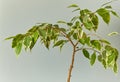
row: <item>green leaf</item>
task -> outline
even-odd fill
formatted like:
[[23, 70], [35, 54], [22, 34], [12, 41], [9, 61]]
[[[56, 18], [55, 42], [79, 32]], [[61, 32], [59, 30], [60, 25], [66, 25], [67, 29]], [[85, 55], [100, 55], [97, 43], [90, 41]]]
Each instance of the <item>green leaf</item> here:
[[86, 15], [91, 13], [91, 11], [87, 9], [84, 9], [80, 11], [80, 15], [82, 16], [86, 16]]
[[79, 7], [79, 6], [75, 4], [72, 4], [67, 7], [69, 8], [73, 8], [76, 7], [74, 8], [78, 7]]
[[112, 51], [113, 49], [110, 45], [106, 45], [105, 47], [106, 51]]
[[107, 9], [112, 9], [112, 6], [110, 5], [108, 6], [103, 7]]
[[80, 22], [78, 21], [76, 21], [75, 24], [76, 27], [79, 27], [80, 26]]
[[104, 39], [100, 39], [99, 41], [106, 44], [110, 45], [111, 43]]
[[37, 31], [33, 33], [32, 37], [34, 40], [35, 43], [38, 39], [39, 37], [39, 35], [38, 31]]
[[64, 44], [62, 43], [66, 40], [60, 40], [56, 42], [53, 47], [60, 46], [62, 44]]
[[71, 22], [75, 22], [78, 18], [79, 20], [79, 16], [76, 16], [72, 18], [71, 21]]
[[107, 65], [105, 60], [103, 58], [102, 63], [105, 69], [107, 68]]
[[12, 48], [16, 47], [18, 43], [24, 39], [24, 35], [22, 34], [18, 34], [13, 38], [12, 43]]
[[84, 38], [80, 38], [82, 39], [79, 39], [79, 42], [84, 45], [86, 44], [84, 43], [86, 43]]
[[118, 72], [118, 68], [116, 63], [115, 62], [113, 69], [116, 74]]
[[114, 16], [119, 17], [120, 17], [115, 11], [111, 10], [111, 12]]
[[91, 45], [90, 41], [90, 37], [88, 37], [85, 39], [85, 43], [89, 46]]
[[91, 56], [90, 60], [90, 64], [93, 65], [95, 63], [96, 57], [96, 52], [94, 52]]
[[81, 9], [79, 8], [76, 9], [71, 12], [79, 11]]
[[66, 32], [66, 29], [64, 28], [60, 28], [60, 31], [65, 32]]
[[115, 57], [114, 53], [110, 53], [112, 54], [108, 56], [108, 60], [107, 63], [110, 64], [113, 60], [114, 62]]
[[82, 50], [84, 56], [89, 59], [90, 59], [90, 57], [89, 52], [85, 49]]
[[63, 45], [64, 47], [64, 44], [63, 42], [60, 46], [60, 50], [61, 52]]
[[37, 26], [33, 26], [32, 28], [27, 31], [30, 32], [36, 32], [34, 31], [38, 30], [39, 27]]
[[51, 40], [52, 39], [48, 36], [46, 36], [46, 37], [43, 41], [44, 44], [47, 49], [49, 49], [50, 44]]
[[33, 37], [32, 39], [29, 49], [30, 47], [30, 52], [34, 46], [36, 42]]
[[115, 55], [114, 56], [114, 61], [116, 62], [118, 58], [119, 53], [117, 49], [115, 48], [114, 47], [111, 54]]
[[98, 28], [99, 21], [97, 15], [92, 15], [91, 20], [94, 25], [93, 28], [95, 32]]
[[101, 50], [101, 43], [97, 40], [91, 40], [91, 45], [92, 43], [93, 48], [95, 48], [99, 50]]
[[101, 8], [96, 11], [102, 18], [106, 24], [109, 24], [110, 20], [110, 15], [109, 11], [104, 8]]
[[106, 61], [107, 57], [106, 50], [104, 50], [103, 49], [102, 54], [103, 59], [105, 59]]
[[83, 23], [86, 29], [91, 30], [94, 26], [94, 25], [91, 20], [91, 18], [87, 15], [85, 15], [82, 20], [83, 20]]
[[101, 5], [102, 7], [111, 3], [114, 1], [115, 1], [117, 0], [112, 0], [110, 1], [105, 3]]
[[[84, 10], [80, 12], [82, 13], [80, 14], [84, 14], [80, 16], [80, 19], [83, 24], [84, 24], [85, 28], [89, 30], [94, 29], [96, 31], [98, 27], [98, 19], [97, 15], [93, 14], [90, 10], [85, 10], [87, 11]], [[85, 15], [85, 13], [86, 13], [86, 14]]]
[[59, 23], [66, 24], [66, 22], [61, 20], [56, 23]]
[[10, 36], [12, 37], [5, 38], [5, 40], [9, 40], [14, 38], [14, 36]]
[[30, 45], [32, 40], [30, 36], [28, 36], [24, 38], [24, 44], [26, 48], [27, 49]]
[[50, 41], [44, 41], [44, 44], [47, 49], [49, 49], [50, 43]]
[[119, 53], [117, 49], [116, 48], [112, 48], [114, 49], [114, 53], [117, 57], [119, 54]]
[[78, 33], [74, 33], [73, 36], [73, 37], [76, 41], [78, 38]]
[[116, 32], [112, 32], [107, 35], [109, 36], [118, 35], [120, 33]]
[[98, 55], [98, 61], [101, 62], [102, 62], [102, 55]]
[[90, 21], [85, 23], [84, 24], [85, 28], [89, 30], [90, 30], [94, 27], [95, 27], [93, 23]]
[[72, 23], [67, 23], [68, 26], [72, 26], [74, 24]]
[[20, 54], [22, 47], [22, 43], [18, 43], [18, 44], [15, 48], [16, 55], [18, 56]]
[[[81, 31], [81, 38], [79, 40], [80, 43], [84, 45], [85, 45], [87, 37], [85, 33], [86, 32]], [[82, 32], [83, 32], [83, 33], [82, 34]]]
[[39, 29], [39, 35], [44, 38], [46, 37], [46, 30], [44, 29]]

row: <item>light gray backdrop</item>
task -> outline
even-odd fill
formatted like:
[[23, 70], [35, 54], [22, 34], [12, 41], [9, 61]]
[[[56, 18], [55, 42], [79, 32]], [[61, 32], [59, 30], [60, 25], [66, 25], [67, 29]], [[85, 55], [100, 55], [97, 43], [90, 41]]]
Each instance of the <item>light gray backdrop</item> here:
[[[34, 25], [39, 22], [45, 22], [56, 23], [56, 21], [60, 19], [63, 20], [69, 21], [69, 19], [77, 13], [71, 13], [71, 9], [69, 9], [65, 8], [69, 5], [74, 3], [79, 5], [82, 8], [88, 8], [94, 11], [95, 9], [100, 7], [103, 3], [108, 1], [110, 0], [0, 0], [0, 82], [66, 82], [67, 75], [68, 71], [68, 69], [71, 59], [71, 47], [68, 45], [64, 46], [63, 50], [61, 53], [58, 48], [47, 50], [43, 45], [39, 44], [39, 41], [33, 49], [31, 53], [29, 52], [26, 53], [24, 50], [18, 58], [16, 57], [14, 52], [12, 48], [11, 47], [11, 41], [4, 41], [4, 37], [5, 38], [9, 36], [14, 35], [18, 33], [24, 33], [28, 29]], [[120, 72], [117, 73], [119, 74], [114, 74], [110, 69], [106, 70], [105, 71], [103, 67], [100, 63], [96, 62], [94, 66], [92, 68], [89, 64], [89, 61], [85, 58], [83, 57], [82, 53], [77, 53], [76, 58], [75, 64], [72, 75], [71, 82], [120, 82]], [[112, 31], [116, 31], [120, 32], [120, 19], [114, 17], [110, 17], [112, 18], [111, 22], [109, 26], [104, 23], [100, 22], [100, 27], [98, 33], [102, 35], [104, 37], [110, 40], [113, 44], [113, 46], [117, 47], [120, 52], [120, 36], [115, 36], [111, 39], [112, 38], [105, 35]], [[113, 8], [120, 14], [120, 1], [119, 1], [112, 3]], [[118, 62], [120, 68], [120, 58]]]

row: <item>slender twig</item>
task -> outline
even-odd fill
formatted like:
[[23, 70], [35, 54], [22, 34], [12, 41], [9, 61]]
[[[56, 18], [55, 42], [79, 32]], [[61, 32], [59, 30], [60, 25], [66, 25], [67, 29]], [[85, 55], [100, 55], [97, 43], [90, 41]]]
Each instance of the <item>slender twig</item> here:
[[69, 40], [72, 45], [73, 47], [74, 45], [74, 44], [70, 37], [68, 37], [68, 35], [63, 31], [61, 31], [64, 36]]
[[76, 51], [75, 49], [76, 52], [81, 50], [85, 47], [83, 45], [82, 47], [77, 49]]
[[89, 47], [90, 48], [86, 47], [87, 48], [82, 47], [78, 49], [77, 48], [76, 52], [81, 50], [84, 49], [91, 50], [96, 52], [100, 54], [101, 54], [101, 52], [93, 48]]

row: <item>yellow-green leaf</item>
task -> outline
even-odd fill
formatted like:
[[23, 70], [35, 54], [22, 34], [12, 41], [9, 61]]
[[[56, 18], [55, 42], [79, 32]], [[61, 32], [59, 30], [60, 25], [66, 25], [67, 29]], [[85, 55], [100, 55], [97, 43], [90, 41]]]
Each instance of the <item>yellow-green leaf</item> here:
[[109, 11], [104, 8], [101, 8], [96, 11], [102, 18], [106, 24], [109, 24], [110, 20], [110, 15]]
[[30, 46], [32, 39], [30, 36], [28, 36], [24, 38], [24, 44], [26, 47], [27, 48]]
[[101, 43], [97, 40], [91, 40], [91, 45], [92, 43], [93, 48], [95, 48], [99, 50], [101, 50]]
[[12, 48], [16, 47], [18, 43], [24, 39], [24, 35], [22, 34], [18, 34], [13, 38], [12, 43]]
[[20, 54], [22, 47], [22, 43], [18, 43], [18, 44], [15, 48], [16, 55], [18, 56]]
[[102, 63], [105, 69], [107, 68], [107, 65], [105, 60], [103, 58]]
[[118, 72], [118, 68], [116, 63], [115, 62], [113, 69], [116, 74]]
[[69, 8], [80, 7], [76, 4], [72, 4], [67, 7]]

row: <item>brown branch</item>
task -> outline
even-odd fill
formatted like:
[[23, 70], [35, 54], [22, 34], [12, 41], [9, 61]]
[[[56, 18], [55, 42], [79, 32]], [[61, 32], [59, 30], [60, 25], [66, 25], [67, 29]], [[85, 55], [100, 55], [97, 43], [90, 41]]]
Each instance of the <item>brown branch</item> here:
[[72, 71], [74, 64], [75, 54], [76, 50], [75, 52], [76, 46], [74, 46], [73, 49], [72, 59], [69, 69], [68, 75], [67, 82], [70, 82]]

